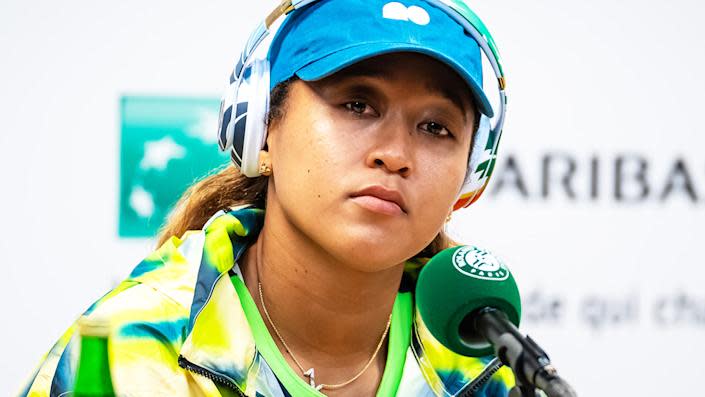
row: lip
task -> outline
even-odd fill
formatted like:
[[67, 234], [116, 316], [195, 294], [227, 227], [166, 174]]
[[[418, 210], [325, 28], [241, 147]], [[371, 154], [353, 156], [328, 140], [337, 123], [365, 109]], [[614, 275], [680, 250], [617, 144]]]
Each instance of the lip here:
[[[385, 202], [386, 202], [387, 207], [390, 202], [396, 204], [403, 213], [407, 213], [406, 205], [403, 196], [399, 191], [387, 188], [381, 185], [372, 185], [352, 194], [351, 197], [353, 198], [365, 196], [370, 196]], [[378, 203], [382, 205], [381, 212], [390, 212], [383, 209], [385, 203]]]

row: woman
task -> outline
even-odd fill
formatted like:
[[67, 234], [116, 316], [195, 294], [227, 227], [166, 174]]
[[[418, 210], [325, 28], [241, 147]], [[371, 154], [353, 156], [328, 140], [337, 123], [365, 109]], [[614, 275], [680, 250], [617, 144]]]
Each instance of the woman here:
[[[470, 153], [482, 115], [491, 116], [492, 111], [482, 90], [479, 46], [446, 12], [433, 3], [419, 0], [402, 3], [374, 0], [329, 0], [316, 2], [291, 13], [273, 39], [268, 54], [271, 90], [265, 144], [256, 154], [257, 178], [248, 178], [231, 166], [191, 187], [164, 228], [158, 250], [138, 265], [129, 278], [91, 307], [85, 315], [111, 318], [111, 375], [118, 395], [374, 396], [437, 396], [472, 392], [486, 396], [504, 396], [513, 381], [508, 370], [489, 364], [491, 359], [456, 356], [433, 339], [413, 309], [413, 282], [425, 260], [450, 244], [442, 230], [466, 184]], [[27, 395], [60, 395], [72, 389], [75, 378], [78, 340], [73, 327], [56, 343], [28, 387]], [[233, 109], [226, 105], [220, 134], [234, 149], [236, 164], [246, 167], [237, 136], [239, 119], [231, 114], [242, 101], [238, 92]], [[238, 66], [233, 83], [261, 73]], [[251, 108], [248, 122], [258, 122]]]

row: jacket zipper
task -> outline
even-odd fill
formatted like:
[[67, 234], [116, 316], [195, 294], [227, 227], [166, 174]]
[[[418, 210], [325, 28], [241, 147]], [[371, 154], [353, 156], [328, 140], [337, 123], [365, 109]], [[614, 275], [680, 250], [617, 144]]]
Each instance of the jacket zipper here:
[[[190, 362], [182, 356], [179, 356], [178, 361], [179, 366], [187, 370], [203, 376], [228, 387], [237, 393], [241, 397], [247, 397], [235, 383], [224, 377], [214, 373], [200, 366], [194, 364]], [[472, 397], [479, 389], [486, 382], [501, 368], [502, 363], [496, 358], [488, 364], [479, 375], [464, 387], [457, 396], [460, 397]]]
[[214, 373], [200, 366], [194, 364], [190, 362], [182, 356], [179, 356], [178, 361], [179, 366], [187, 370], [203, 376], [223, 385], [226, 386], [234, 391], [241, 397], [247, 397], [237, 385], [230, 380], [220, 375]]
[[469, 383], [459, 392], [458, 397], [472, 397], [479, 389], [484, 384], [501, 368], [502, 364], [498, 358], [495, 358], [488, 364], [478, 376]]

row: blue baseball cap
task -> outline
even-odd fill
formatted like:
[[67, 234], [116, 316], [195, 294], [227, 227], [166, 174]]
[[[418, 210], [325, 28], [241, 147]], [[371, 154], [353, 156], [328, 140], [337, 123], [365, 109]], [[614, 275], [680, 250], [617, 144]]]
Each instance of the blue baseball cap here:
[[481, 51], [477, 43], [465, 29], [443, 10], [428, 2], [421, 0], [320, 0], [312, 4], [289, 14], [273, 39], [268, 56], [271, 65], [270, 78], [270, 90], [278, 84], [295, 76], [305, 81], [315, 81], [333, 74], [348, 66], [369, 58], [384, 54], [398, 52], [413, 52], [427, 55], [447, 65], [457, 72], [466, 82], [479, 111], [490, 118], [494, 112], [482, 88], [482, 72]]

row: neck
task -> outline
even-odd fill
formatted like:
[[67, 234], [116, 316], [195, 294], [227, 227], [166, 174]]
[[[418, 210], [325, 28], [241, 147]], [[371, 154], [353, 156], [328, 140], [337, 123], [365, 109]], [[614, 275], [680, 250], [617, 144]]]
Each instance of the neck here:
[[[293, 354], [305, 368], [315, 367], [317, 376], [325, 374], [325, 368], [337, 368], [351, 376], [367, 362], [374, 352], [386, 328], [396, 295], [403, 270], [403, 262], [378, 272], [365, 272], [357, 270], [349, 264], [336, 259], [302, 233], [267, 216], [257, 241], [246, 253], [241, 263], [247, 286], [264, 316], [262, 304], [259, 298], [258, 283], [261, 284], [263, 299], [271, 319]], [[383, 350], [377, 356], [383, 360], [386, 355]], [[287, 355], [281, 343], [277, 341], [283, 354]], [[272, 328], [269, 324], [271, 334], [277, 339]], [[334, 376], [333, 382], [342, 379]]]

